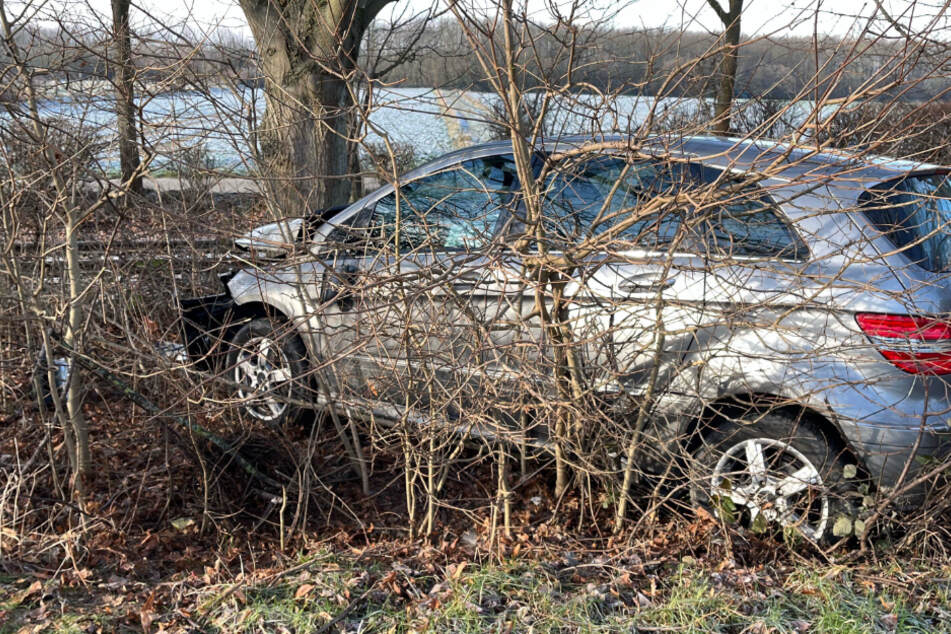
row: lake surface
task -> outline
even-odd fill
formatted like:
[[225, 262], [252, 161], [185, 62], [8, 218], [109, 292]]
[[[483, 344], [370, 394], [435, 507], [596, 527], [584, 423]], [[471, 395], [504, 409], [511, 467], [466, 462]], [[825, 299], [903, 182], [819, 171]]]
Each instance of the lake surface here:
[[[165, 93], [138, 102], [144, 124], [143, 134], [146, 148], [157, 155], [151, 167], [153, 171], [166, 167], [176, 169], [190, 151], [203, 150], [216, 169], [244, 174], [254, 166], [250, 146], [251, 131], [264, 109], [263, 92], [258, 89], [232, 90], [217, 88], [204, 93], [194, 92]], [[375, 104], [367, 123], [366, 143], [380, 143], [385, 135], [391, 142], [412, 146], [418, 162], [470, 144], [491, 140], [497, 134], [489, 124], [498, 97], [488, 93], [424, 88], [376, 90]], [[653, 106], [658, 112], [693, 111], [701, 104], [697, 99], [626, 96], [605, 99], [595, 95], [574, 95], [570, 102], [557, 104], [548, 120], [547, 134], [628, 132], [645, 118]], [[60, 98], [44, 100], [40, 105], [42, 116], [66, 119], [70, 126], [84, 125], [110, 143], [116, 135], [114, 104], [111, 98], [72, 91]], [[100, 158], [102, 168], [107, 171], [118, 170], [117, 152], [113, 142]]]

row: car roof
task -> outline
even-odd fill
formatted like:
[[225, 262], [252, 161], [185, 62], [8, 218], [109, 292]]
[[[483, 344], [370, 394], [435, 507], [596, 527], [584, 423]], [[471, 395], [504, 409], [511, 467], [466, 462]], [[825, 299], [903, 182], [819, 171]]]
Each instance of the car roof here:
[[[648, 153], [696, 160], [705, 165], [733, 171], [762, 173], [769, 178], [790, 183], [814, 186], [818, 180], [835, 189], [857, 192], [912, 172], [941, 170], [940, 166], [923, 162], [895, 159], [871, 154], [831, 149], [817, 149], [816, 145], [794, 144], [769, 140], [732, 137], [708, 136], [673, 137], [656, 136], [649, 139], [638, 148]], [[598, 137], [576, 135], [547, 139], [536, 145], [536, 150], [545, 153], [558, 153], [593, 144], [616, 145], [623, 146], [631, 142], [631, 137], [620, 135], [609, 135]], [[453, 151], [414, 171], [422, 173], [470, 158], [511, 152], [511, 142], [506, 140], [479, 144]]]
[[688, 137], [668, 145], [669, 151], [695, 157], [704, 164], [729, 169], [765, 173], [771, 178], [786, 181], [807, 181], [833, 177], [832, 182], [848, 182], [853, 189], [857, 185], [868, 187], [905, 175], [913, 171], [936, 171], [939, 166], [922, 162], [894, 159], [866, 153], [818, 148], [814, 145], [799, 145], [767, 140], [730, 137]]

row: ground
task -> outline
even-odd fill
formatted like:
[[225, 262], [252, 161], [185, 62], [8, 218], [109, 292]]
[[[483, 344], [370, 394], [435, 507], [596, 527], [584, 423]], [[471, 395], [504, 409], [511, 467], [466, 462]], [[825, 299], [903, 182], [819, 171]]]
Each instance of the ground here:
[[1, 631], [165, 631], [238, 632], [534, 631], [835, 632], [951, 631], [948, 567], [937, 569], [894, 562], [870, 566], [817, 565], [808, 561], [777, 566], [738, 567], [733, 563], [664, 556], [646, 564], [633, 555], [571, 559], [569, 551], [557, 560], [529, 556], [465, 559], [449, 564], [438, 547], [423, 548], [415, 557], [391, 543], [368, 548], [343, 550], [324, 545], [281, 559], [272, 566], [225, 574], [213, 565], [152, 581], [141, 581], [103, 570], [79, 570], [43, 579], [41, 574], [6, 578], [0, 601]]
[[[577, 527], [577, 499], [554, 504], [544, 477], [516, 491], [512, 537], [492, 539], [489, 508], [474, 506], [466, 513], [442, 512], [434, 538], [410, 538], [405, 530], [398, 487], [384, 487], [393, 478], [381, 463], [373, 483], [385, 492], [367, 499], [353, 482], [343, 482], [338, 491], [354, 515], [326, 507], [313, 509], [308, 526], [282, 543], [273, 516], [261, 515], [266, 506], [242, 494], [240, 471], [221, 467], [207, 514], [202, 507], [201, 465], [187, 436], [105, 391], [86, 399], [101, 466], [80, 521], [56, 506], [38, 479], [20, 507], [46, 511], [50, 520], [27, 531], [29, 520], [3, 524], [0, 571], [0, 632], [191, 631], [195, 632], [562, 631], [794, 632], [951, 631], [951, 562], [932, 545], [929, 556], [855, 557], [846, 550], [827, 559], [803, 545], [793, 547], [741, 531], [724, 532], [709, 515], [661, 518], [617, 536]], [[2, 454], [25, 460], [24, 441], [39, 438], [29, 407], [0, 425]], [[250, 457], [269, 442], [266, 432], [245, 442]], [[200, 448], [209, 469], [217, 457], [212, 450]], [[457, 499], [475, 496], [457, 484]], [[885, 542], [872, 552], [882, 556], [891, 550]]]
[[[26, 349], [17, 313], [0, 323], [0, 621], [0, 633], [52, 631], [239, 632], [523, 631], [830, 632], [951, 631], [951, 569], [946, 514], [879, 528], [872, 546], [860, 554], [846, 548], [825, 554], [807, 545], [726, 527], [682, 500], [678, 507], [645, 518], [633, 509], [624, 532], [612, 536], [610, 505], [593, 505], [574, 491], [555, 501], [551, 468], [535, 463], [514, 491], [511, 537], [492, 527], [492, 464], [474, 448], [461, 471], [450, 477], [431, 537], [410, 536], [398, 451], [377, 446], [369, 496], [363, 495], [332, 436], [320, 439], [312, 464], [329, 489], [311, 488], [310, 506], [298, 516], [294, 496], [299, 454], [313, 428], [303, 425], [279, 432], [237, 420], [184, 375], [154, 373], [153, 344], [168, 337], [174, 310], [168, 279], [178, 271], [179, 292], [213, 289], [217, 268], [164, 257], [164, 247], [129, 260], [130, 271], [114, 273], [128, 295], [122, 313], [138, 337], [129, 341], [126, 328], [106, 320], [97, 333], [96, 358], [106, 359], [119, 375], [137, 377], [132, 387], [161, 407], [155, 413], [133, 405], [121, 391], [91, 379], [83, 410], [90, 423], [95, 469], [81, 506], [62, 502], [66, 462], [60, 430], [45, 427], [29, 387], [34, 352]], [[217, 237], [225, 240], [268, 217], [258, 200], [225, 196], [200, 214], [183, 205], [174, 215], [176, 231], [166, 231], [170, 210], [115, 210], [116, 215], [88, 227], [83, 239], [107, 241], [121, 225], [126, 239]], [[235, 447], [249, 463], [285, 485], [285, 493], [255, 481], [228, 454], [180, 426], [183, 412]]]

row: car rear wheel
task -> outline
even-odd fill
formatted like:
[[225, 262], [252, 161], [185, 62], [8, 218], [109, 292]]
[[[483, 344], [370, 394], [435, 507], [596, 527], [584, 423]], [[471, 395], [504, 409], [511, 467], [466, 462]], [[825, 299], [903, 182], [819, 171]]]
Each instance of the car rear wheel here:
[[275, 426], [279, 426], [294, 422], [300, 417], [303, 409], [300, 403], [308, 397], [304, 382], [307, 375], [306, 350], [300, 338], [287, 324], [266, 318], [257, 318], [243, 325], [232, 337], [227, 366], [229, 379], [234, 383], [239, 406], [250, 416]]
[[754, 531], [764, 531], [770, 528], [790, 529], [815, 542], [828, 542], [842, 535], [843, 517], [848, 523], [847, 527], [851, 533], [853, 512], [849, 500], [850, 483], [846, 475], [848, 465], [838, 444], [809, 419], [781, 412], [750, 412], [739, 418], [722, 418], [704, 434], [691, 460], [691, 497], [694, 503], [705, 507], [719, 517], [743, 523]]

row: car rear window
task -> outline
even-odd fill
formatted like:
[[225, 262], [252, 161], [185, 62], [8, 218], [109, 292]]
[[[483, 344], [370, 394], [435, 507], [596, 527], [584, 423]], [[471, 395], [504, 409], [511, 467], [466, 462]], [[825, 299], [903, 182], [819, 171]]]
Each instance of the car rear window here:
[[877, 186], [863, 193], [860, 199], [864, 214], [875, 227], [884, 234], [896, 249], [900, 249], [912, 261], [929, 271], [940, 272], [951, 270], [951, 175], [946, 172], [913, 175]]

